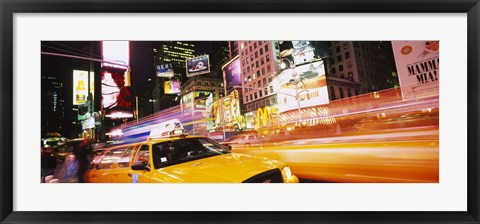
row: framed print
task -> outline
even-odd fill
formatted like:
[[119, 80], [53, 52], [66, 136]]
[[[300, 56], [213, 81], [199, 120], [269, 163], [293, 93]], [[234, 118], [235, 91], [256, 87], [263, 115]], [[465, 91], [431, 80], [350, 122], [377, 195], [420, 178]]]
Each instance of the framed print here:
[[1, 223], [99, 223], [108, 222], [131, 223], [354, 223], [358, 222], [403, 223], [479, 223], [478, 128], [478, 1], [343, 1], [337, 2], [319, 1], [167, 1], [25, 1], [1, 1], [2, 19], [1, 102]]

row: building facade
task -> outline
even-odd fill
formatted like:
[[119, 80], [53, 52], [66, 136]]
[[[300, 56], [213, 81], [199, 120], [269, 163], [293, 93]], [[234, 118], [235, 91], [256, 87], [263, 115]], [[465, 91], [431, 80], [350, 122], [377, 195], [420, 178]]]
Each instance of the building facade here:
[[65, 129], [65, 105], [64, 86], [63, 82], [54, 76], [44, 75], [41, 82], [42, 87], [41, 108], [42, 118], [41, 131], [43, 136], [50, 132], [59, 132], [64, 136], [69, 136], [70, 133], [64, 133]]
[[255, 111], [259, 108], [276, 104], [276, 98], [274, 95], [273, 88], [270, 84], [275, 76], [277, 73], [278, 75], [280, 61], [279, 54], [280, 51], [278, 42], [274, 41], [239, 41], [239, 55], [241, 66], [242, 93], [243, 99], [247, 113]]
[[164, 85], [165, 81], [176, 80], [183, 82], [187, 81], [186, 72], [186, 59], [191, 58], [195, 56], [195, 46], [194, 42], [176, 41], [160, 41], [152, 43], [153, 50], [154, 64], [155, 72], [157, 76], [154, 81], [155, 85], [152, 92], [152, 99], [148, 101], [152, 104], [153, 111], [156, 112], [179, 104], [180, 102], [179, 97], [165, 94]]
[[329, 58], [325, 60], [327, 67], [327, 80], [329, 95], [331, 101], [350, 97], [381, 90], [391, 88], [398, 85], [398, 78], [395, 76], [396, 72], [391, 44], [390, 42], [382, 41], [333, 41], [329, 43]]

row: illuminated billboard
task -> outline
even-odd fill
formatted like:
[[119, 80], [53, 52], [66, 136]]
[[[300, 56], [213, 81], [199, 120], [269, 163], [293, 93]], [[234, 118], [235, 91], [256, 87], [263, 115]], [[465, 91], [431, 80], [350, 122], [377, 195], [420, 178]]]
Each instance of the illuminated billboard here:
[[[295, 109], [298, 109], [299, 103], [301, 108], [320, 105], [329, 103], [325, 72], [324, 66], [322, 61], [319, 61], [298, 66], [292, 69], [287, 69], [281, 72], [272, 82], [274, 90], [277, 94], [277, 105], [279, 113]], [[297, 95], [299, 100], [297, 102]]]
[[[73, 105], [79, 105], [83, 104], [87, 102], [88, 92], [88, 88], [87, 84], [89, 83], [89, 71], [73, 70]], [[90, 92], [93, 98], [94, 86], [94, 73], [90, 71]]]
[[110, 68], [112, 69], [105, 69], [102, 75], [102, 106], [105, 111], [106, 109], [106, 114], [120, 111], [125, 112], [130, 114], [132, 110], [131, 108], [132, 106], [131, 91], [130, 86], [127, 86], [126, 83], [125, 74], [129, 73], [122, 70], [116, 69]]
[[399, 81], [403, 99], [414, 99], [432, 96], [438, 96], [439, 92], [439, 41], [392, 41], [392, 45], [397, 68]]
[[161, 62], [155, 66], [156, 74], [157, 77], [163, 77], [170, 78], [174, 76], [174, 72], [172, 63], [163, 63]]
[[296, 64], [300, 64], [308, 62], [314, 59], [315, 55], [314, 54], [314, 49], [311, 44], [310, 41], [292, 41], [293, 46], [294, 50], [293, 55], [295, 65]]
[[181, 82], [179, 81], [165, 81], [164, 84], [164, 93], [167, 94], [179, 94], [181, 91]]
[[193, 109], [196, 110], [207, 110], [207, 105], [208, 99], [209, 97], [213, 97], [212, 93], [207, 91], [195, 91], [193, 97]]
[[224, 80], [225, 84], [225, 92], [227, 95], [231, 93], [235, 88], [235, 86], [241, 86], [241, 73], [240, 60], [238, 56], [234, 58], [222, 67]]
[[202, 56], [186, 59], [186, 71], [187, 77], [190, 77], [210, 72], [209, 61], [209, 57], [208, 55], [204, 55]]
[[[105, 67], [110, 67], [123, 69], [127, 69], [129, 66], [129, 41], [102, 41], [102, 50], [103, 60], [108, 62], [104, 62], [103, 61], [102, 66]], [[111, 63], [107, 63], [109, 62], [113, 62]]]

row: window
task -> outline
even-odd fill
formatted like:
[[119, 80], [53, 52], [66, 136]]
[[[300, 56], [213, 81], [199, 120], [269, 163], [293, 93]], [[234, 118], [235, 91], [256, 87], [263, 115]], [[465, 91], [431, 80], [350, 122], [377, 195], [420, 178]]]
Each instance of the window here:
[[266, 57], [266, 62], [269, 62], [270, 60], [270, 55], [267, 54]]
[[357, 97], [358, 94], [358, 90], [356, 88], [355, 90], [355, 94]]
[[255, 50], [257, 47], [257, 43], [255, 41], [254, 46]]
[[340, 72], [343, 71], [343, 65], [339, 65], [339, 70]]
[[353, 68], [352, 67], [351, 61], [347, 61], [346, 64], [347, 68], [349, 69]]
[[[268, 53], [269, 47], [268, 49], [268, 44], [264, 46], [266, 47], [264, 48], [266, 53], [267, 51]], [[268, 61], [268, 60], [267, 59], [267, 61]]]
[[259, 97], [263, 97], [261, 96], [263, 95], [261, 89], [259, 92]]
[[147, 145], [142, 145], [137, 154], [135, 158], [133, 163], [142, 162], [145, 164], [149, 164], [149, 157], [150, 159], [149, 152], [149, 146]]
[[268, 91], [266, 87], [264, 90], [264, 94], [267, 95], [268, 95]]
[[257, 77], [260, 77], [260, 70], [258, 70], [257, 73]]
[[337, 48], [336, 46], [336, 52], [339, 53], [341, 49], [340, 49], [339, 45]]
[[337, 62], [341, 62], [342, 60], [342, 55], [338, 55], [340, 56], [337, 56]]
[[349, 44], [350, 43], [347, 42], [343, 43], [343, 47], [344, 49], [348, 49], [349, 48]]
[[351, 92], [350, 88], [347, 88], [347, 96], [350, 97], [351, 97]]
[[271, 66], [269, 64], [267, 67], [267, 73], [270, 73], [271, 71]]
[[250, 44], [249, 49], [251, 52], [252, 50], [252, 46]]
[[343, 89], [341, 86], [339, 89], [340, 99], [343, 99], [344, 97]]
[[254, 100], [253, 99], [252, 94], [250, 94], [250, 101]]
[[259, 52], [260, 50], [260, 55], [263, 55], [263, 48], [260, 48]]
[[262, 86], [261, 85], [261, 80], [259, 80], [258, 83], [258, 87]]
[[229, 153], [229, 151], [219, 144], [207, 138], [189, 138], [185, 139], [182, 139], [171, 141], [154, 144], [152, 147], [153, 161], [155, 168], [159, 168], [192, 161], [205, 158]]
[[255, 58], [258, 58], [258, 52], [255, 52]]
[[345, 59], [349, 59], [350, 57], [350, 52], [346, 52], [345, 55]]
[[255, 67], [259, 67], [259, 61], [256, 61], [255, 65], [257, 66]]
[[261, 65], [263, 65], [265, 63], [264, 58], [261, 58]]
[[265, 73], [265, 68], [262, 68], [262, 75], [266, 74]]
[[336, 99], [334, 86], [330, 86], [330, 94], [331, 100], [335, 100]]
[[257, 95], [258, 96], [256, 91], [254, 94], [254, 99], [257, 99]]
[[333, 67], [332, 66], [331, 71], [330, 73], [334, 75], [335, 73], [336, 75], [336, 69], [337, 68]]
[[212, 86], [216, 86], [216, 83], [212, 83]]
[[269, 86], [270, 90], [270, 93], [273, 94], [274, 90], [273, 91], [273, 86]]

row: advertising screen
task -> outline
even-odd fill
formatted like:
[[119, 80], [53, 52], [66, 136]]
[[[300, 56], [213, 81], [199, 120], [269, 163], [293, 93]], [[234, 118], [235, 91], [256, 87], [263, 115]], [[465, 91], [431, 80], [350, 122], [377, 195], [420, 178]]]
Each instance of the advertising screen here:
[[124, 70], [113, 69], [106, 69], [102, 74], [102, 107], [112, 112], [114, 108], [114, 111], [131, 111], [132, 104], [131, 95], [131, 91], [130, 87], [125, 85]]
[[439, 41], [392, 41], [392, 45], [397, 68], [400, 85], [403, 99], [415, 99], [433, 96], [438, 96], [439, 92]]
[[212, 93], [207, 91], [195, 91], [193, 96], [194, 110], [207, 110], [207, 101], [209, 97], [212, 97]]
[[[298, 66], [292, 69], [287, 69], [281, 72], [272, 82], [275, 92], [277, 92], [278, 108], [278, 112], [280, 113], [298, 108], [298, 102], [302, 108], [307, 107], [320, 105], [329, 103], [329, 99], [327, 89], [325, 71], [323, 62], [319, 61]], [[297, 102], [297, 94], [299, 99]]]
[[300, 64], [305, 63], [311, 61], [315, 57], [314, 53], [314, 49], [311, 44], [310, 41], [292, 41], [293, 46], [294, 50], [293, 56], [295, 65], [296, 64]]
[[161, 63], [157, 64], [155, 68], [156, 72], [156, 76], [159, 77], [163, 77], [170, 78], [174, 76], [174, 72], [172, 63], [165, 63], [159, 62]]
[[165, 81], [164, 84], [164, 93], [167, 94], [179, 94], [181, 91], [181, 82], [179, 81]]
[[235, 86], [241, 86], [241, 73], [240, 60], [238, 56], [232, 60], [222, 67], [224, 79], [225, 81], [226, 94], [228, 95], [229, 94], [233, 91]]
[[[101, 63], [103, 67], [110, 67], [123, 69], [127, 69], [129, 66], [129, 41], [102, 41], [102, 50], [103, 60], [108, 62]], [[112, 63], [107, 63], [109, 62], [114, 62]]]
[[[80, 105], [86, 103], [88, 95], [88, 86], [87, 86], [89, 82], [89, 71], [73, 70], [73, 105]], [[90, 74], [90, 91], [93, 98], [94, 86], [94, 74], [92, 71]]]
[[209, 61], [209, 57], [208, 55], [198, 56], [200, 57], [191, 58], [186, 60], [186, 65], [187, 77], [190, 77], [210, 72]]

